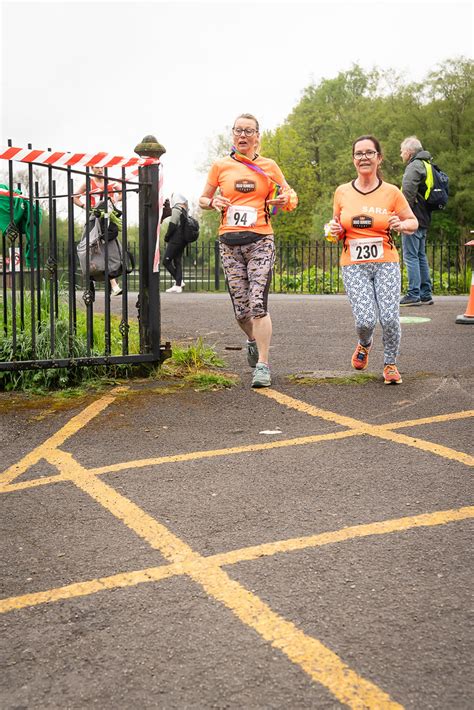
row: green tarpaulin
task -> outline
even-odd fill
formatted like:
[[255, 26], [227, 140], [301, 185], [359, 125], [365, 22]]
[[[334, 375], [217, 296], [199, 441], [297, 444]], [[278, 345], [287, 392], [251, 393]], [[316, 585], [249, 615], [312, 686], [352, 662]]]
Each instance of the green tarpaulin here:
[[[42, 209], [33, 207], [33, 215], [31, 208], [30, 201], [26, 198], [17, 190], [13, 190], [13, 222], [17, 227], [20, 232], [24, 234], [26, 239], [25, 258], [25, 263], [27, 267], [31, 266], [32, 247], [30, 238], [31, 234], [30, 229], [31, 221], [33, 221], [35, 256], [34, 265], [38, 268], [37, 239], [37, 228], [34, 217], [34, 213], [36, 210], [38, 228], [41, 223], [42, 217]], [[11, 201], [9, 187], [4, 184], [0, 184], [0, 232], [5, 233], [12, 220], [10, 214], [10, 205]]]

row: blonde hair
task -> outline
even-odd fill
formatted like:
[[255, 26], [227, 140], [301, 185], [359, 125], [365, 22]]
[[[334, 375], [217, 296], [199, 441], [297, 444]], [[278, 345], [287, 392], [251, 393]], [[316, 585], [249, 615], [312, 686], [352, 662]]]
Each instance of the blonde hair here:
[[256, 129], [258, 133], [259, 131], [259, 123], [256, 117], [253, 115], [249, 113], [244, 113], [237, 116], [237, 117], [234, 122], [234, 126], [235, 128], [235, 123], [238, 119], [242, 118], [254, 121], [256, 125]]

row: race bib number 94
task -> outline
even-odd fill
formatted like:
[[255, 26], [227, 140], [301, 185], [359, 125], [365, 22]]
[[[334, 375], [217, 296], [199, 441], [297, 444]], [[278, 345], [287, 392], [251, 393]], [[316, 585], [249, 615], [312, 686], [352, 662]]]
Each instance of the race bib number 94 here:
[[249, 206], [231, 206], [228, 207], [226, 215], [226, 222], [228, 226], [248, 228], [254, 226], [257, 221], [257, 209]]
[[383, 258], [384, 253], [383, 238], [354, 239], [350, 240], [349, 244], [351, 261], [356, 262], [360, 262], [378, 260]]

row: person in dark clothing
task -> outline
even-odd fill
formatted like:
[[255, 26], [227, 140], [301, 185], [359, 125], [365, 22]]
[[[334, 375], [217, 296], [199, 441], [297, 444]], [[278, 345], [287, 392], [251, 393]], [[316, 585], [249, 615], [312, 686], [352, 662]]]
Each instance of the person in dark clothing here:
[[170, 203], [171, 209], [171, 215], [167, 217], [163, 220], [161, 229], [166, 244], [166, 248], [163, 263], [166, 268], [173, 278], [174, 282], [172, 286], [165, 291], [168, 293], [181, 293], [185, 284], [182, 279], [182, 257], [186, 244], [182, 231], [182, 217], [183, 213], [187, 213], [188, 207], [188, 201], [182, 194], [174, 193], [171, 197]]
[[167, 217], [171, 217], [172, 211], [169, 198], [166, 198], [164, 201], [162, 211], [161, 220], [161, 224]]
[[402, 181], [402, 191], [414, 213], [419, 223], [418, 229], [410, 234], [402, 234], [402, 249], [408, 277], [408, 292], [400, 299], [400, 306], [410, 306], [433, 305], [432, 290], [432, 285], [426, 251], [426, 243], [427, 231], [431, 221], [431, 213], [424, 198], [426, 190], [426, 168], [423, 161], [429, 162], [431, 158], [430, 152], [423, 150], [422, 144], [416, 136], [409, 136], [401, 144], [401, 157], [406, 166]]

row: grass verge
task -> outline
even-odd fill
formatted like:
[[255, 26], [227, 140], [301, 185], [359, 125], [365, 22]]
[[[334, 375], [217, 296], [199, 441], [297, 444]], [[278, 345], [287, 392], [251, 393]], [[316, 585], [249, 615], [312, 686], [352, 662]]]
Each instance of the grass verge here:
[[158, 371], [161, 376], [183, 379], [187, 383], [194, 387], [195, 391], [212, 391], [229, 388], [235, 385], [238, 377], [229, 373], [220, 373], [215, 371], [224, 367], [226, 363], [217, 354], [214, 348], [204, 343], [201, 337], [195, 343], [185, 346], [173, 345], [171, 358], [165, 361]]
[[[150, 370], [150, 366], [126, 365], [111, 365], [71, 366], [63, 368], [54, 368], [0, 371], [0, 391], [21, 392], [40, 395], [51, 394], [59, 398], [76, 398], [132, 378], [143, 378], [145, 373], [150, 378], [160, 379], [167, 378], [180, 379], [183, 385], [191, 385], [200, 391], [227, 388], [236, 383], [231, 375], [216, 373], [216, 369], [223, 368], [225, 364], [213, 348], [206, 345], [200, 337], [195, 343], [184, 347], [177, 345], [173, 348], [172, 357], [159, 367]], [[40, 299], [40, 310], [39, 319], [35, 321], [35, 337], [34, 348], [32, 339], [31, 298], [29, 293], [24, 294], [23, 322], [20, 327], [17, 308], [16, 319], [16, 329], [13, 328], [11, 297], [8, 302], [7, 320], [0, 335], [0, 362], [7, 362], [33, 360], [56, 360], [104, 355], [105, 349], [105, 315], [94, 311], [92, 348], [87, 349], [87, 315], [85, 310], [78, 308], [75, 331], [71, 334], [69, 324], [69, 310], [67, 296], [60, 290], [54, 324], [54, 352], [51, 345], [50, 308], [51, 301], [48, 283], [43, 282]], [[109, 351], [111, 355], [122, 355], [123, 339], [120, 330], [121, 316], [111, 315]], [[128, 354], [140, 353], [139, 326], [137, 320], [128, 320]], [[13, 334], [15, 329], [17, 334], [14, 341]]]
[[373, 381], [377, 381], [380, 379], [380, 375], [373, 373], [356, 373], [352, 375], [342, 376], [321, 376], [321, 377], [294, 375], [289, 375], [287, 379], [294, 384], [307, 386], [312, 385], [332, 384], [339, 385], [363, 385]]

